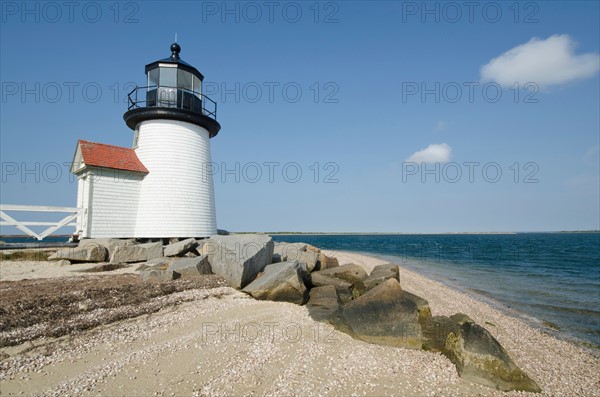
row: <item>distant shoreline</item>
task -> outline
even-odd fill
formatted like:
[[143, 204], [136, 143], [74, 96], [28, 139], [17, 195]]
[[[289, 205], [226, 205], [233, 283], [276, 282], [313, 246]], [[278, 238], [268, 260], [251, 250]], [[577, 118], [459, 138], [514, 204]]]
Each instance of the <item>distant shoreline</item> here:
[[428, 233], [406, 232], [229, 232], [232, 234], [257, 234], [280, 235], [505, 235], [528, 234], [536, 234], [540, 233], [547, 234], [573, 233], [575, 234], [579, 233], [583, 234], [596, 233], [600, 233], [600, 230], [575, 230], [573, 231], [538, 231], [516, 232], [497, 232], [493, 231], [487, 232], [448, 232]]
[[[600, 233], [600, 230], [574, 230], [570, 231], [530, 231], [508, 232], [500, 231], [478, 232], [445, 232], [429, 233], [407, 232], [288, 232], [266, 232], [248, 231], [228, 232], [231, 234], [259, 234], [291, 236], [298, 235], [330, 235], [334, 236], [353, 235], [438, 235], [505, 235], [528, 234], [580, 234], [593, 234]], [[0, 244], [8, 242], [1, 239], [32, 239], [31, 244], [43, 244], [45, 241], [36, 241], [33, 237], [25, 235], [0, 235]], [[69, 238], [73, 236], [69, 234], [63, 234], [59, 235], [51, 235], [47, 237], [48, 239], [65, 238]]]

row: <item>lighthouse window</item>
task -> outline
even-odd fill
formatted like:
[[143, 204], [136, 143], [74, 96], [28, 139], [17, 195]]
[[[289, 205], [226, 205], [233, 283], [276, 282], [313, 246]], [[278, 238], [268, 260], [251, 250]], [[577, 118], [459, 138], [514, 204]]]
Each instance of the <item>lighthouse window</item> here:
[[177, 86], [178, 88], [182, 88], [188, 90], [192, 90], [193, 85], [192, 78], [192, 74], [183, 70], [178, 70], [177, 82]]
[[176, 87], [177, 85], [177, 69], [175, 68], [168, 68], [170, 67], [162, 68], [161, 66], [160, 71], [160, 84], [161, 86], [172, 87]]
[[137, 127], [134, 131], [134, 135], [133, 146], [134, 149], [138, 147], [139, 134], [139, 130]]
[[159, 70], [157, 67], [156, 69], [150, 70], [148, 74], [148, 86], [155, 86], [159, 84]]
[[202, 93], [201, 86], [201, 82], [199, 78], [195, 76], [193, 76], [193, 90], [195, 94], [199, 95]]

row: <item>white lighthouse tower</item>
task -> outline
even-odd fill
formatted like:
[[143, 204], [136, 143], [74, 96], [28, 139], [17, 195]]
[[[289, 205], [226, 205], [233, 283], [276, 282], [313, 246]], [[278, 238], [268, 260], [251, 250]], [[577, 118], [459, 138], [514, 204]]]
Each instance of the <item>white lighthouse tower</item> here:
[[202, 237], [217, 234], [214, 194], [212, 175], [206, 171], [211, 167], [210, 138], [216, 136], [222, 126], [216, 121], [216, 103], [202, 94], [203, 75], [194, 67], [183, 61], [179, 56], [181, 47], [175, 42], [170, 48], [172, 53], [170, 57], [146, 65], [147, 86], [134, 89], [129, 95], [129, 107], [123, 117], [128, 127], [134, 130], [133, 150], [148, 172], [140, 183], [134, 234], [138, 238]]

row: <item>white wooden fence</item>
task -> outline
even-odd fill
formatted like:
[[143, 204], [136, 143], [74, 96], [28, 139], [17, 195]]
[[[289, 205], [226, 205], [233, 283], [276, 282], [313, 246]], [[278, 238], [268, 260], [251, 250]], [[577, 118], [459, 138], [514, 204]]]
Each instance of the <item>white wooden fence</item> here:
[[[0, 204], [0, 226], [13, 226], [30, 236], [34, 237], [41, 240], [60, 228], [68, 226], [77, 226], [76, 218], [85, 213], [85, 208], [67, 207], [38, 206], [24, 205], [18, 205]], [[68, 213], [68, 215], [59, 221], [47, 222], [19, 221], [8, 215], [5, 211], [34, 212], [43, 212]], [[30, 229], [28, 226], [50, 226], [39, 234]]]

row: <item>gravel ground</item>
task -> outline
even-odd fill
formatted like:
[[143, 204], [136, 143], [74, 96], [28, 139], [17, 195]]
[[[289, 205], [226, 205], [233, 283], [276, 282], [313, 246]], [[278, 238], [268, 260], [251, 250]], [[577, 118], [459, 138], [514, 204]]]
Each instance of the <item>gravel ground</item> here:
[[112, 274], [108, 275], [13, 281], [0, 281], [0, 348], [20, 344], [40, 338], [57, 337], [92, 328], [101, 325], [158, 311], [167, 306], [176, 305], [186, 300], [172, 294], [186, 290], [212, 288], [226, 285], [225, 279], [214, 275], [161, 283], [142, 283], [138, 274]]
[[[60, 262], [44, 261], [10, 261], [4, 260], [0, 262], [0, 280], [5, 281], [17, 281], [27, 279], [39, 279], [73, 277], [79, 277], [87, 275], [94, 275], [94, 270], [102, 266], [111, 265], [110, 263], [77, 263], [61, 267]], [[136, 269], [141, 264], [131, 264], [110, 272], [110, 274], [137, 274]]]
[[[453, 365], [442, 354], [372, 345], [358, 341], [310, 318], [305, 307], [283, 303], [256, 301], [226, 286], [208, 289], [190, 289], [155, 298], [180, 302], [175, 306], [166, 306], [160, 311], [55, 338], [39, 338], [23, 344], [1, 348], [0, 377], [2, 395], [176, 395], [209, 396], [251, 395], [308, 395], [497, 396], [522, 396], [528, 393], [503, 393], [459, 379]], [[468, 296], [401, 268], [402, 287], [429, 299], [433, 314], [467, 313], [481, 324], [492, 323], [486, 326], [507, 349], [515, 361], [537, 381], [547, 395], [559, 396], [600, 395], [600, 362], [597, 354], [542, 333]], [[376, 259], [355, 254], [337, 253], [340, 263], [354, 262], [368, 269], [380, 262]]]

